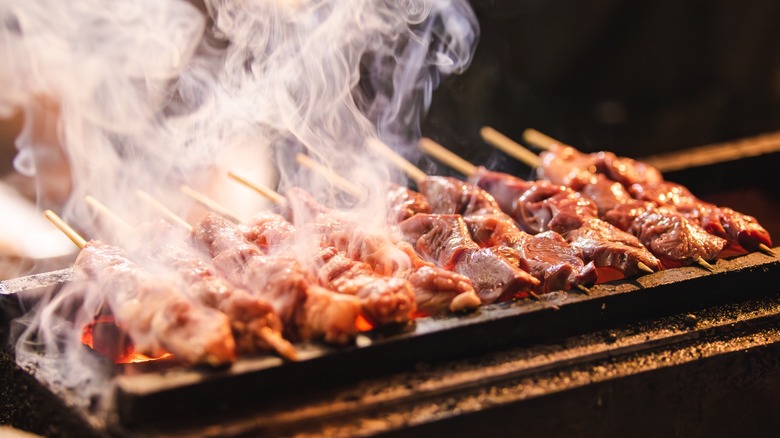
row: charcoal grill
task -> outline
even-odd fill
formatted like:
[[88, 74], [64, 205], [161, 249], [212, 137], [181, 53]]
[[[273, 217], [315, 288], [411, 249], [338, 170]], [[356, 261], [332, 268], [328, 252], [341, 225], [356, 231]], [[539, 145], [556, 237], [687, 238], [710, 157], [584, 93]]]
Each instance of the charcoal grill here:
[[[512, 433], [519, 423], [527, 433], [569, 432], [581, 435], [595, 430], [611, 436], [627, 433], [708, 435], [725, 431], [758, 435], [766, 425], [780, 427], [774, 413], [780, 402], [780, 259], [760, 252], [718, 259], [712, 273], [698, 267], [675, 268], [640, 277], [597, 284], [588, 296], [576, 291], [546, 293], [538, 302], [530, 299], [486, 306], [467, 314], [418, 319], [411, 325], [361, 334], [353, 346], [336, 349], [313, 343], [298, 345], [302, 361], [289, 364], [274, 356], [242, 358], [229, 369], [183, 368], [167, 361], [118, 365], [104, 362], [114, 376], [114, 402], [108, 420], [94, 418], [84, 406], [59, 390], [57, 396], [35, 378], [35, 370], [21, 370], [13, 363], [13, 350], [7, 347], [2, 356], [2, 405], [6, 408], [1, 421], [46, 435], [119, 436], [373, 435], [428, 436], [433, 433], [476, 434], [488, 427], [491, 432]], [[61, 286], [72, 279], [71, 268], [0, 282], [3, 340], [9, 337], [9, 321], [34, 304], [46, 288]], [[726, 164], [710, 163], [706, 166], [678, 171], [676, 180], [687, 183]], [[727, 164], [738, 170], [754, 159], [769, 164], [777, 159], [776, 147], [757, 158], [746, 156]], [[758, 216], [776, 237], [772, 217]], [[749, 212], [751, 206], [733, 205]], [[661, 414], [667, 421], [651, 420]]]
[[[614, 281], [595, 286], [590, 297], [576, 292], [556, 292], [542, 296], [541, 301], [525, 300], [483, 307], [471, 314], [420, 319], [410, 326], [360, 335], [355, 346], [335, 349], [313, 344], [300, 345], [301, 361], [290, 364], [271, 356], [240, 359], [232, 368], [221, 370], [178, 368], [164, 362], [115, 365], [115, 410], [108, 424], [96, 425], [85, 412], [49, 397], [61, 412], [52, 418], [68, 419], [69, 426], [94, 434], [240, 435], [250, 433], [307, 433], [311, 434], [389, 432], [455, 427], [461, 416], [495, 416], [517, 404], [547, 404], [546, 398], [577, 396], [594, 381], [600, 383], [585, 392], [602, 391], [623, 380], [631, 381], [645, 374], [686, 373], [667, 369], [704, 367], [701, 362], [731, 361], [747, 352], [764, 361], [763, 351], [770, 350], [775, 358], [780, 339], [780, 297], [775, 286], [780, 276], [780, 260], [759, 252], [717, 261], [714, 273], [694, 267], [672, 269], [629, 280]], [[68, 281], [70, 269], [2, 282], [5, 321], [18, 312], [17, 297], [34, 296], [36, 286]], [[16, 377], [5, 383], [7, 399], [12, 388], [36, 386], [34, 379]], [[65, 413], [72, 411], [80, 422]]]

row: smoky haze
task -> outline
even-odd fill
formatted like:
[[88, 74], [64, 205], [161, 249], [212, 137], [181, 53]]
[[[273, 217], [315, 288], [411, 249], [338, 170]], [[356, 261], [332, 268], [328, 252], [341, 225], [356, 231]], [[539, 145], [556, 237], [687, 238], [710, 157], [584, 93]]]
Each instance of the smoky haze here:
[[[268, 205], [225, 179], [228, 170], [235, 170], [282, 191], [301, 186], [323, 204], [343, 208], [357, 225], [381, 230], [386, 224], [384, 192], [388, 180], [404, 184], [403, 176], [366, 151], [366, 141], [377, 138], [412, 157], [415, 153], [421, 118], [442, 75], [457, 73], [468, 67], [478, 36], [478, 22], [466, 1], [217, 0], [207, 1], [198, 8], [186, 1], [135, 0], [31, 1], [0, 0], [0, 118], [22, 108], [27, 126], [17, 141], [16, 170], [39, 179], [39, 206], [53, 207], [88, 237], [118, 243], [126, 231], [108, 221], [96, 221], [97, 215], [84, 201], [86, 195], [94, 196], [132, 225], [158, 218], [158, 213], [137, 199], [137, 190], [147, 191], [192, 223], [199, 218], [193, 202], [179, 191], [181, 184], [189, 184], [224, 203], [244, 217]], [[65, 386], [98, 381], [95, 365], [78, 353], [81, 327], [101, 311], [106, 292], [87, 286], [74, 295], [59, 296], [25, 317], [26, 334], [19, 339], [18, 349], [50, 378]], [[356, 201], [297, 164], [293, 156], [301, 151], [350, 181], [367, 194]], [[69, 355], [82, 366], [57, 370], [60, 358]], [[33, 341], [49, 354], [44, 360], [39, 349], [25, 349]]]

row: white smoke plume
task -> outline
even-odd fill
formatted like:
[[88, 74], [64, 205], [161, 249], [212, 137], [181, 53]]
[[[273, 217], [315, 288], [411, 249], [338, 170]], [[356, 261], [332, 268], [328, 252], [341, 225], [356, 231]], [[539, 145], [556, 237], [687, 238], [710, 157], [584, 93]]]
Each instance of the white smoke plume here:
[[[365, 150], [366, 140], [376, 137], [397, 148], [411, 151], [419, 135], [420, 120], [442, 75], [460, 72], [467, 68], [476, 45], [479, 25], [466, 0], [208, 0], [198, 3], [176, 0], [0, 0], [0, 118], [22, 108], [27, 126], [17, 141], [19, 152], [14, 164], [21, 173], [36, 176], [41, 187], [39, 205], [57, 207], [64, 217], [94, 239], [116, 240], [121, 232], [95, 228], [95, 214], [83, 201], [89, 193], [133, 224], [157, 217], [134, 195], [139, 188], [153, 194], [187, 218], [193, 203], [178, 191], [183, 182], [201, 189], [245, 215], [258, 210], [263, 204], [225, 180], [226, 170], [237, 170], [280, 189], [300, 185], [326, 205], [343, 205], [339, 191], [294, 163], [293, 154], [303, 151], [369, 193], [362, 201], [350, 206], [356, 222], [370, 227], [384, 224], [384, 183], [401, 176]], [[93, 307], [70, 312], [88, 316], [97, 314], [100, 300], [88, 297], [61, 297], [52, 303]], [[50, 309], [30, 320], [65, 327]], [[80, 330], [62, 334], [57, 327], [46, 332], [78, 340]], [[61, 343], [44, 341], [55, 351]]]

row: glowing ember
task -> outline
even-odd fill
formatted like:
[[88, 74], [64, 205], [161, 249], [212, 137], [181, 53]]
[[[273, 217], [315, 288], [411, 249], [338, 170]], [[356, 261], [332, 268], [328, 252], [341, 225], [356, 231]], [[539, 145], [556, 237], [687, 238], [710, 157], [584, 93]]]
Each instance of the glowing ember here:
[[361, 315], [358, 315], [355, 322], [356, 327], [358, 331], [362, 332], [366, 332], [371, 330], [375, 327], [372, 324]]
[[131, 342], [116, 323], [113, 316], [100, 316], [82, 329], [81, 342], [93, 350], [110, 359], [115, 363], [121, 364], [146, 362], [168, 358], [174, 355], [166, 353], [158, 357], [150, 357], [137, 352]]

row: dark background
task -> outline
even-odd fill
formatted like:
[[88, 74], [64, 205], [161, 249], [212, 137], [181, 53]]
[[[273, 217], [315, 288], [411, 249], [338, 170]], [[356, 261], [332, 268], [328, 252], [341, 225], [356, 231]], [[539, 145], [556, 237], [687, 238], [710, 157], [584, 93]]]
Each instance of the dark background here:
[[574, 1], [550, 0], [471, 0], [481, 25], [481, 36], [473, 63], [465, 74], [448, 78], [436, 93], [423, 131], [477, 163], [513, 166], [479, 141], [479, 128], [487, 124], [518, 140], [530, 126], [586, 151], [609, 149], [624, 155], [640, 157], [780, 130], [780, 1], [686, 1], [664, 0], [648, 2], [626, 0]]

